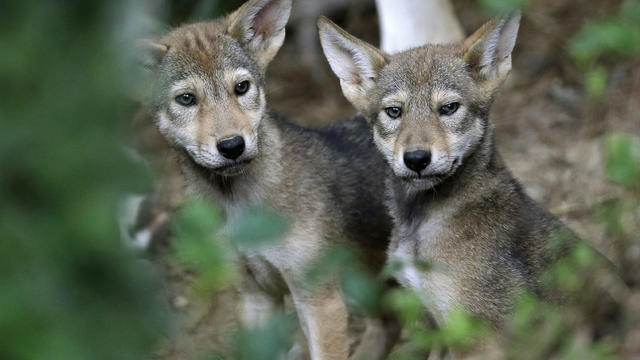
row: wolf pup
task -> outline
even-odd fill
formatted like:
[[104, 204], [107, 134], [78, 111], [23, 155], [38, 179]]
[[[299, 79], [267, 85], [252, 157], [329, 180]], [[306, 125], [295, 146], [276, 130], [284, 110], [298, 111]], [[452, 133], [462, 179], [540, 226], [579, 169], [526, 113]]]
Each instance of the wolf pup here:
[[249, 274], [241, 287], [244, 309], [243, 319], [248, 322], [259, 321], [264, 314], [286, 291], [290, 292], [307, 339], [312, 359], [347, 359], [349, 350], [347, 331], [347, 309], [337, 281], [318, 289], [310, 289], [302, 283], [305, 272], [330, 246], [345, 242], [357, 248], [373, 267], [381, 267], [385, 261], [391, 222], [384, 205], [384, 159], [376, 154], [368, 124], [362, 119], [317, 130], [304, 129], [275, 117], [267, 109], [265, 94], [265, 74], [267, 66], [284, 42], [286, 24], [291, 10], [291, 0], [251, 0], [229, 16], [213, 21], [182, 26], [156, 41], [145, 41], [145, 61], [155, 79], [153, 95], [147, 105], [157, 127], [176, 152], [190, 188], [223, 206], [229, 224], [234, 224], [245, 208], [265, 205], [290, 219], [288, 234], [276, 244], [264, 249], [240, 250], [238, 255]]
[[[325, 54], [333, 70], [339, 78], [344, 95], [372, 123], [375, 143], [388, 164], [391, 172], [387, 180], [388, 206], [395, 224], [388, 254], [390, 260], [400, 260], [406, 264], [398, 275], [398, 281], [420, 293], [437, 323], [442, 324], [453, 309], [462, 309], [489, 321], [498, 328], [514, 304], [514, 297], [524, 289], [541, 293], [540, 275], [557, 256], [549, 248], [551, 235], [564, 228], [562, 223], [527, 196], [507, 168], [496, 150], [489, 112], [494, 96], [511, 69], [511, 55], [519, 28], [520, 14], [516, 13], [489, 22], [467, 39], [457, 44], [422, 46], [391, 56], [352, 36], [325, 18], [319, 20], [320, 37]], [[424, 271], [413, 264], [430, 263], [432, 270]], [[574, 240], [566, 239], [566, 247]]]

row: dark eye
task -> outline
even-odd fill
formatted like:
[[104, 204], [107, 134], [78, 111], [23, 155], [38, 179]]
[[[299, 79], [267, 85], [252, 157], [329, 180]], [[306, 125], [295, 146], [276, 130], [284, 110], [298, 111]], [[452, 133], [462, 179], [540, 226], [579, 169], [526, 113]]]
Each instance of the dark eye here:
[[250, 85], [249, 81], [243, 81], [241, 82], [236, 84], [235, 88], [234, 89], [235, 94], [239, 96], [244, 94], [247, 93], [250, 87]]
[[443, 115], [449, 116], [454, 114], [459, 108], [460, 104], [456, 102], [454, 102], [442, 106], [439, 110], [440, 114]]
[[386, 114], [393, 119], [395, 119], [399, 118], [402, 114], [402, 109], [398, 107], [390, 107], [385, 109]]
[[183, 106], [187, 107], [192, 106], [196, 104], [196, 99], [195, 95], [189, 93], [185, 93], [185, 94], [178, 95], [175, 99], [176, 102]]

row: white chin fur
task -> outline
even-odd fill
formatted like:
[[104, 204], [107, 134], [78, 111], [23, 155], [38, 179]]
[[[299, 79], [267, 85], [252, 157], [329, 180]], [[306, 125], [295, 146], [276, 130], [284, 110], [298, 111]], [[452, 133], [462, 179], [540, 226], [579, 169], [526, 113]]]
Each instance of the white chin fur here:
[[199, 165], [208, 168], [216, 168], [225, 165], [226, 162], [224, 158], [216, 152], [215, 154], [211, 152], [195, 146], [186, 146], [185, 148], [192, 159]]

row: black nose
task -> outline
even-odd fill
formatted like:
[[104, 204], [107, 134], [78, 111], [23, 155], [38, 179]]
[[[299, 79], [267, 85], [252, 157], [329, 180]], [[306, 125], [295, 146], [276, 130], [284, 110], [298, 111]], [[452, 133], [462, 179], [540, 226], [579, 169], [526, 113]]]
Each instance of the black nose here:
[[245, 144], [244, 140], [242, 136], [235, 136], [235, 137], [218, 142], [217, 147], [221, 155], [228, 159], [234, 160], [238, 158], [243, 153], [245, 148]]
[[416, 150], [418, 151], [408, 152], [404, 153], [404, 162], [407, 167], [415, 172], [419, 173], [423, 170], [429, 165], [431, 160], [431, 156], [430, 152], [422, 150]]

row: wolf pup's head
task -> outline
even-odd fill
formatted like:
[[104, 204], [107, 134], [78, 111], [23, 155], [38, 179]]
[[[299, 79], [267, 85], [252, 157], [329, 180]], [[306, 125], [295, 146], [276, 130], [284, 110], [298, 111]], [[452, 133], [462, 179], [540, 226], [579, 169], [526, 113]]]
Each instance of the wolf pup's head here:
[[258, 155], [258, 128], [266, 110], [264, 77], [267, 66], [284, 42], [286, 24], [291, 10], [291, 0], [251, 0], [229, 16], [212, 22], [193, 24], [179, 27], [157, 41], [141, 41], [143, 63], [152, 73], [154, 85], [152, 95], [148, 105], [158, 129], [172, 146], [184, 150], [196, 164], [224, 176], [232, 176], [242, 173], [244, 166]]
[[414, 189], [423, 190], [434, 187], [453, 174], [478, 147], [489, 128], [488, 115], [493, 96], [511, 69], [511, 53], [514, 47], [521, 14], [515, 13], [506, 17], [492, 20], [463, 42], [449, 45], [429, 45], [413, 49], [391, 56], [352, 36], [328, 20], [321, 17], [318, 24], [323, 49], [331, 67], [339, 78], [345, 97], [373, 124], [375, 144], [384, 155], [396, 176], [404, 180]]

